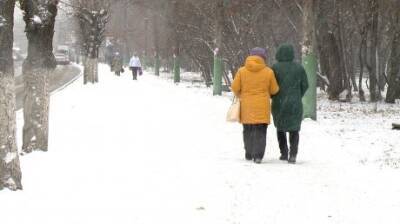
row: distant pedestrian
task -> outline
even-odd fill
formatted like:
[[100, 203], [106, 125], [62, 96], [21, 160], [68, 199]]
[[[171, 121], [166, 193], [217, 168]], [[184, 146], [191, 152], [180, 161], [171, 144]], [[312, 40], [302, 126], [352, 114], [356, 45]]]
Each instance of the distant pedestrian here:
[[254, 160], [255, 163], [261, 163], [264, 156], [266, 145], [266, 138], [267, 128], [270, 123], [271, 109], [270, 100], [271, 96], [276, 95], [279, 89], [273, 70], [266, 65], [266, 50], [262, 48], [255, 48], [250, 51], [250, 55], [246, 60], [244, 67], [240, 68], [236, 74], [231, 87], [233, 92], [240, 100], [241, 105], [240, 116], [240, 121], [243, 125], [243, 135], [246, 160]]
[[139, 58], [136, 53], [135, 53], [130, 60], [129, 65], [130, 68], [132, 72], [133, 78], [133, 80], [137, 80], [137, 74], [142, 75], [143, 72], [142, 69], [141, 63]]
[[120, 52], [116, 52], [113, 57], [112, 59], [111, 66], [111, 70], [113, 73], [114, 71], [117, 76], [120, 76], [121, 72], [123, 73], [124, 72], [123, 65], [123, 59], [119, 53]]
[[[302, 98], [307, 90], [308, 88], [308, 82], [305, 70], [301, 64], [294, 62], [294, 50], [292, 45], [285, 44], [280, 46], [276, 55], [277, 62], [273, 67], [280, 89], [279, 93], [273, 97], [272, 104], [272, 110], [275, 126], [277, 130], [277, 136], [281, 153], [280, 160], [285, 160], [292, 164], [296, 163], [297, 154], [298, 154], [299, 134], [303, 117], [303, 109]], [[289, 132], [290, 152], [288, 146], [286, 133]]]
[[112, 41], [108, 40], [106, 42], [105, 55], [104, 53], [106, 65], [107, 63], [110, 67], [111, 68], [113, 58], [114, 54], [114, 45], [110, 42]]

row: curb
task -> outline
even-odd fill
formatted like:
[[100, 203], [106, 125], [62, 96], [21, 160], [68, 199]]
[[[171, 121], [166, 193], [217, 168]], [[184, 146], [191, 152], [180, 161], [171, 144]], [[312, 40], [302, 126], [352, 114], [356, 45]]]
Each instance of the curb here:
[[56, 89], [51, 92], [50, 95], [51, 95], [55, 94], [64, 89], [70, 85], [74, 82], [81, 77], [82, 77], [83, 73], [83, 71], [81, 67], [77, 66], [75, 67], [79, 69], [80, 69], [80, 73], [75, 77], [68, 82]]

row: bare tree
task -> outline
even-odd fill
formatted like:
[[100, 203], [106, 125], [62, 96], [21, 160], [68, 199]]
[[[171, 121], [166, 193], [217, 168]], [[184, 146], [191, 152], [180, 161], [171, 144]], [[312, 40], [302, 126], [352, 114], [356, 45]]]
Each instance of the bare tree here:
[[160, 16], [153, 10], [152, 14], [153, 32], [154, 53], [154, 61], [155, 75], [158, 76], [160, 75], [160, 36], [160, 24], [159, 19], [160, 21]]
[[83, 51], [85, 56], [84, 63], [84, 84], [89, 83], [96, 83], [99, 81], [98, 76], [98, 69], [99, 49], [104, 40], [104, 36], [106, 25], [108, 21], [108, 13], [110, 5], [110, 2], [106, 0], [73, 0], [73, 6], [75, 10], [75, 15], [78, 20], [80, 31], [80, 39], [81, 47]]
[[368, 52], [367, 53], [368, 57], [367, 64], [367, 68], [369, 72], [370, 86], [369, 84], [370, 95], [370, 99], [373, 103], [380, 99], [380, 93], [378, 85], [379, 68], [378, 67], [379, 63], [378, 58], [378, 38], [379, 6], [378, 0], [368, 0], [368, 10], [367, 33], [368, 31], [367, 48]]
[[181, 21], [181, 9], [183, 9], [182, 4], [183, 2], [179, 0], [173, 0], [172, 3], [173, 6], [172, 15], [171, 27], [173, 27], [172, 32], [173, 51], [174, 69], [174, 80], [175, 84], [180, 82], [181, 64], [181, 41], [179, 29], [179, 24]]
[[389, 60], [388, 76], [388, 87], [386, 99], [386, 103], [395, 103], [395, 99], [400, 99], [400, 41], [400, 11], [399, 9], [400, 5], [400, 1], [393, 1], [392, 4], [392, 9], [393, 14], [391, 23], [393, 31], [393, 36], [391, 45], [391, 52]]
[[0, 189], [7, 188], [14, 190], [22, 189], [21, 180], [21, 175], [16, 138], [16, 125], [15, 104], [13, 56], [12, 50], [13, 44], [14, 9], [15, 5], [15, 0], [0, 0]]
[[[350, 7], [352, 15], [351, 16], [354, 21], [355, 29], [358, 33], [358, 43], [353, 40], [353, 44], [359, 47], [354, 51], [358, 52], [357, 56], [358, 62], [359, 76], [358, 85], [358, 92], [360, 101], [364, 102], [366, 101], [365, 94], [363, 87], [364, 72], [366, 67], [367, 47], [367, 40], [368, 36], [367, 29], [367, 16], [365, 12], [367, 11], [366, 2], [362, 0], [355, 0], [349, 4], [353, 4]], [[357, 62], [352, 62], [356, 64]]]
[[[258, 46], [267, 48], [269, 54], [267, 63], [273, 63], [276, 50], [281, 43], [291, 43], [295, 46], [297, 56], [301, 56], [302, 46], [307, 46], [308, 41], [301, 31], [308, 30], [305, 34], [310, 34], [314, 31], [316, 35], [318, 63], [320, 69], [319, 82], [328, 85], [327, 91], [330, 100], [338, 100], [343, 93], [347, 93], [345, 101], [351, 101], [353, 97], [353, 92], [358, 91], [359, 99], [365, 101], [364, 91], [366, 87], [370, 90], [368, 95], [379, 100], [385, 85], [384, 74], [390, 70], [389, 61], [393, 49], [392, 45], [394, 26], [389, 26], [389, 16], [387, 12], [398, 8], [389, 3], [397, 0], [335, 0], [329, 1], [315, 0], [316, 4], [312, 9], [317, 17], [315, 29], [302, 23], [309, 1], [261, 0], [233, 0], [223, 1], [223, 17], [222, 26], [217, 22], [220, 8], [218, 1], [206, 0], [199, 1], [195, 0], [164, 0], [125, 0], [130, 3], [132, 13], [128, 13], [130, 35], [127, 45], [143, 52], [147, 49], [146, 42], [153, 41], [156, 54], [160, 57], [166, 66], [173, 65], [171, 54], [179, 55], [181, 68], [201, 72], [206, 84], [210, 84], [213, 71], [213, 54], [218, 45], [227, 72], [223, 74], [227, 84], [239, 67], [243, 65], [243, 61], [252, 47]], [[153, 35], [142, 35], [146, 28], [144, 18], [148, 12], [159, 17], [158, 21], [153, 18], [149, 22], [155, 27], [159, 27], [159, 31], [153, 29]], [[111, 28], [115, 29], [119, 23], [115, 23]], [[219, 27], [223, 27], [222, 32], [218, 32]], [[220, 38], [224, 41], [215, 41]], [[216, 33], [220, 34], [218, 39]]]
[[24, 16], [24, 20], [26, 24], [26, 32], [28, 40], [28, 54], [23, 66], [23, 71], [25, 88], [24, 109], [23, 147], [23, 151], [27, 153], [37, 150], [48, 151], [49, 104], [50, 99], [49, 88], [49, 81], [50, 75], [56, 67], [56, 63], [53, 53], [53, 40], [55, 20], [57, 13], [58, 0], [21, 0], [21, 9], [25, 12]]
[[332, 25], [329, 19], [329, 13], [332, 9], [332, 2], [329, 2], [321, 0], [317, 0], [316, 30], [319, 55], [320, 61], [320, 65], [322, 73], [326, 76], [329, 81], [328, 91], [329, 99], [334, 100], [338, 100], [340, 93], [344, 90], [343, 79], [344, 73], [342, 69], [341, 58], [341, 53], [333, 30]]

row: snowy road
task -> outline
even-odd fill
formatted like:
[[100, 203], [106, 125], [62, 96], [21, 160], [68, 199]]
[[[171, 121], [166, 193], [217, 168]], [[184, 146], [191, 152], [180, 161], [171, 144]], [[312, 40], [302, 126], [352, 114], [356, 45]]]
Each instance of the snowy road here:
[[[66, 65], [58, 66], [50, 78], [50, 92], [52, 92], [65, 85], [75, 79], [80, 75], [81, 69], [76, 65], [71, 64], [73, 65]], [[20, 75], [16, 77], [16, 95], [17, 109], [21, 109], [23, 106], [24, 88], [23, 79], [21, 75]]]
[[[400, 224], [400, 171], [391, 167], [380, 167], [377, 161], [385, 150], [398, 151], [399, 133], [385, 128], [385, 124], [398, 117], [398, 113], [390, 114], [384, 118], [373, 114], [367, 131], [360, 126], [365, 118], [340, 115], [325, 110], [321, 112], [319, 122], [306, 121], [302, 130], [298, 165], [291, 165], [277, 160], [279, 152], [273, 126], [269, 127], [266, 157], [263, 164], [258, 165], [245, 161], [242, 146], [241, 125], [225, 123], [225, 114], [230, 102], [229, 97], [212, 97], [210, 89], [190, 88], [183, 84], [178, 86], [147, 74], [134, 83], [127, 74], [119, 78], [109, 73], [107, 68], [102, 65], [99, 85], [82, 86], [81, 79], [53, 96], [51, 108], [50, 148], [48, 153], [35, 153], [21, 158], [24, 191], [13, 193], [6, 191], [0, 192], [1, 223], [12, 224], [111, 224], [156, 224], [160, 223], [193, 224], [226, 224], [336, 223], [340, 224], [371, 223]], [[22, 127], [21, 113], [19, 119], [19, 135]], [[352, 133], [344, 136], [343, 131]]]

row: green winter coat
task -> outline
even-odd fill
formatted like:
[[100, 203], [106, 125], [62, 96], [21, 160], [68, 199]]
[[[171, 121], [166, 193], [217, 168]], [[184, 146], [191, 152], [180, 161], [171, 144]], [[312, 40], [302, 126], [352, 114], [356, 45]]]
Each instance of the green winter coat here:
[[306, 73], [303, 66], [293, 61], [294, 59], [294, 50], [292, 45], [285, 44], [280, 46], [276, 55], [277, 62], [272, 68], [275, 74], [280, 90], [278, 94], [273, 97], [272, 102], [272, 111], [274, 123], [278, 131], [284, 131], [288, 132], [293, 131], [299, 131], [301, 127], [301, 123], [303, 118], [303, 111], [302, 98], [308, 88], [308, 82]]

